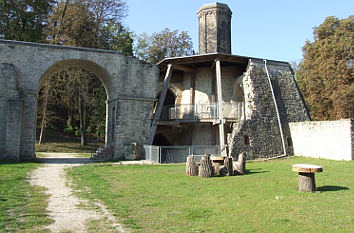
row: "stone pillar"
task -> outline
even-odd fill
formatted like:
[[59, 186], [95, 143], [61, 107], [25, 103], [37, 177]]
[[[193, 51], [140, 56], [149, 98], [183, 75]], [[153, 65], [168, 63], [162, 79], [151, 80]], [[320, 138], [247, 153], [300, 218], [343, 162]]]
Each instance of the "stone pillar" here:
[[22, 114], [23, 100], [15, 99], [13, 100], [8, 100], [7, 113], [5, 131], [5, 154], [7, 158], [5, 159], [8, 159], [18, 161], [20, 160], [20, 153], [21, 131], [21, 126]]
[[7, 101], [3, 99], [0, 99], [0, 143], [0, 160], [5, 159], [6, 159], [5, 150], [5, 144], [2, 142], [5, 142], [6, 138], [6, 123], [7, 105]]
[[36, 111], [37, 105], [36, 90], [24, 90], [23, 93], [23, 102], [22, 121], [22, 125], [20, 153], [20, 160], [31, 160], [35, 158], [35, 145], [36, 123]]
[[232, 12], [226, 4], [218, 3], [211, 3], [203, 6], [197, 11], [199, 26], [199, 54], [216, 53], [224, 53], [231, 54], [231, 20]]
[[114, 145], [115, 137], [115, 133], [117, 113], [117, 99], [115, 99], [106, 102], [106, 123], [105, 142], [106, 146], [110, 146]]
[[106, 108], [105, 125], [105, 146], [107, 146], [109, 141], [108, 142], [108, 137], [109, 121], [109, 100], [106, 100], [105, 103]]

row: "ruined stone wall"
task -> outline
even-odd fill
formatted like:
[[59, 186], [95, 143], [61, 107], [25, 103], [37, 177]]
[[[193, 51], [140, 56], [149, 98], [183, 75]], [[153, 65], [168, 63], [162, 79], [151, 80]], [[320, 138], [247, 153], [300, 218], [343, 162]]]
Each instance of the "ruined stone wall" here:
[[[29, 159], [33, 158], [35, 150], [34, 146], [35, 136], [36, 105], [37, 101], [36, 96], [40, 85], [49, 75], [68, 67], [81, 67], [95, 74], [99, 77], [107, 92], [108, 110], [107, 133], [107, 137], [106, 141], [115, 146], [114, 151], [114, 157], [121, 157], [126, 154], [122, 149], [128, 140], [128, 136], [115, 136], [116, 132], [129, 135], [130, 139], [140, 144], [144, 144], [150, 127], [152, 106], [157, 94], [158, 68], [154, 65], [146, 63], [132, 57], [126, 57], [118, 52], [103, 50], [59, 46], [22, 42], [0, 40], [0, 64], [3, 63], [11, 64], [17, 72], [19, 86], [21, 86], [23, 103], [21, 123], [17, 124], [21, 126], [20, 145], [20, 159]], [[118, 101], [116, 112], [115, 119], [112, 119], [112, 111], [111, 107], [115, 104], [114, 101]], [[0, 101], [0, 106], [4, 107], [4, 103]], [[109, 129], [113, 124], [116, 129]], [[0, 136], [2, 143], [5, 136]], [[118, 108], [124, 110], [118, 112]], [[6, 93], [6, 98], [10, 95]], [[1, 120], [5, 117], [1, 115]]]
[[298, 122], [290, 123], [290, 128], [295, 155], [318, 158], [341, 160], [354, 160], [353, 122], [350, 118], [344, 120], [330, 121], [318, 121]]
[[[248, 159], [265, 158], [272, 157], [284, 154], [279, 126], [275, 106], [263, 60], [254, 59], [249, 62], [247, 70], [243, 78], [243, 83], [245, 103], [245, 119], [234, 125], [232, 134], [228, 138], [229, 152], [233, 157], [237, 157], [239, 153], [245, 151], [248, 155]], [[309, 117], [302, 99], [298, 90], [289, 65], [285, 63], [277, 62], [268, 62], [268, 68], [271, 78], [280, 115], [286, 145], [287, 155], [292, 153], [290, 130], [288, 124], [291, 121], [308, 121]]]

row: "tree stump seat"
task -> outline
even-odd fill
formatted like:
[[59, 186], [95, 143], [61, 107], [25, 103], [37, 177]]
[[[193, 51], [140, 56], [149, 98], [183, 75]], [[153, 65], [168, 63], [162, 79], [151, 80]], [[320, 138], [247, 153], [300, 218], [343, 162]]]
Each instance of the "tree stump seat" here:
[[220, 171], [221, 167], [224, 163], [224, 161], [225, 157], [221, 156], [213, 155], [214, 156], [210, 156], [211, 162], [212, 160], [212, 165], [214, 169], [214, 173], [216, 174], [220, 174]]
[[316, 190], [315, 179], [315, 173], [318, 172], [322, 172], [323, 170], [322, 166], [315, 165], [311, 164], [294, 164], [292, 167], [292, 171], [298, 172], [299, 176], [299, 192], [313, 192]]

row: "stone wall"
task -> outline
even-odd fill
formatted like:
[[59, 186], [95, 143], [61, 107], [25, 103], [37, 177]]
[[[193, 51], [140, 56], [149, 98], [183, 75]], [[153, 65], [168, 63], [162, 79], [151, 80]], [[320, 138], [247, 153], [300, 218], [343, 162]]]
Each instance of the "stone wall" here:
[[331, 121], [321, 121], [303, 122], [289, 123], [295, 155], [310, 157], [339, 160], [354, 160], [353, 122], [350, 118], [345, 120]]
[[18, 77], [14, 66], [5, 62], [0, 65], [0, 159], [10, 159], [19, 160], [20, 142], [21, 134], [21, 130], [22, 108], [23, 102], [21, 98], [21, 91], [19, 86]]
[[214, 53], [218, 52], [221, 53], [231, 53], [231, 20], [232, 12], [226, 4], [218, 3], [211, 3], [203, 6], [199, 9], [197, 13], [198, 17], [199, 33], [199, 54]]
[[[143, 62], [133, 57], [127, 57], [118, 52], [105, 50], [60, 46], [12, 41], [0, 40], [0, 84], [0, 130], [0, 145], [9, 140], [11, 136], [17, 137], [16, 129], [10, 137], [6, 132], [8, 114], [17, 113], [9, 119], [17, 119], [17, 115], [21, 116], [14, 126], [20, 127], [20, 138], [18, 159], [24, 160], [34, 158], [34, 152], [36, 109], [37, 101], [36, 97], [41, 83], [50, 75], [60, 71], [64, 68], [75, 67], [84, 68], [99, 77], [107, 93], [107, 113], [106, 142], [110, 145], [114, 145], [114, 157], [118, 158], [128, 154], [123, 149], [125, 145], [134, 141], [144, 145], [150, 128], [152, 107], [157, 95], [158, 69], [155, 65]], [[7, 107], [7, 100], [13, 96], [9, 91], [16, 90], [5, 85], [14, 86], [15, 82], [21, 89], [21, 94], [14, 99], [23, 99], [22, 109], [19, 102], [14, 108]], [[6, 149], [2, 146], [0, 152]]]
[[[248, 159], [264, 158], [273, 157], [284, 154], [281, 135], [274, 101], [264, 65], [264, 61], [257, 59], [251, 59], [242, 80], [242, 85], [244, 90], [245, 108], [245, 118], [238, 123], [234, 124], [232, 134], [228, 135], [228, 140], [229, 152], [233, 157], [237, 157], [241, 152], [247, 151]], [[286, 149], [287, 154], [292, 154], [291, 139], [288, 123], [292, 121], [306, 121], [310, 119], [300, 94], [298, 90], [289, 64], [281, 62], [268, 62], [267, 66], [269, 71], [280, 116]]]

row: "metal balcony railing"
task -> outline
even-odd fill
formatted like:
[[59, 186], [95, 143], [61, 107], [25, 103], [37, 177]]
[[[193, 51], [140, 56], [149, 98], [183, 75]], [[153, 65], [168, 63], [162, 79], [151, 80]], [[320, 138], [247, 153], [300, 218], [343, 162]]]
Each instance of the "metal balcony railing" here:
[[[193, 104], [195, 105], [186, 104], [170, 106], [164, 106], [160, 120], [179, 120], [192, 121], [196, 121], [204, 119], [215, 119], [219, 117], [219, 112], [217, 103], [210, 104]], [[243, 112], [243, 102], [237, 102], [235, 103], [223, 103], [222, 108], [223, 118], [230, 119], [234, 119], [238, 120], [242, 118]]]

